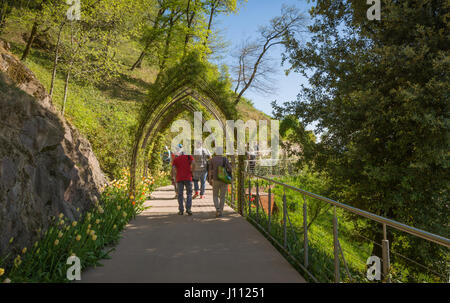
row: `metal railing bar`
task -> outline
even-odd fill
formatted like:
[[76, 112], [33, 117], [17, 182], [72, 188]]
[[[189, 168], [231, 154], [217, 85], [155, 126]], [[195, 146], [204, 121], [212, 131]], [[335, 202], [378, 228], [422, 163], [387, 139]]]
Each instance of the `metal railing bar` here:
[[[354, 258], [352, 259], [356, 259], [360, 262], [365, 265], [365, 262], [360, 260], [361, 257], [352, 252], [349, 251], [345, 249], [342, 250], [348, 255], [352, 256]], [[310, 239], [310, 242], [314, 244], [323, 244], [323, 241], [322, 241], [314, 238]], [[323, 236], [321, 237], [326, 236], [325, 234], [321, 232], [317, 232], [316, 235]], [[362, 250], [360, 249], [359, 249], [360, 251]], [[370, 255], [370, 253], [367, 254]], [[325, 249], [324, 251], [326, 251]], [[331, 249], [330, 250], [331, 252]]]
[[355, 232], [356, 233], [351, 234], [359, 237], [360, 237], [370, 242], [375, 245], [380, 246], [378, 247], [382, 247], [382, 245], [364, 236], [360, 234]]
[[271, 238], [277, 246], [281, 249], [306, 273], [315, 283], [319, 283], [319, 282], [303, 265], [299, 262], [295, 256], [294, 256], [281, 245], [278, 240], [274, 238], [271, 234], [268, 234], [264, 228], [257, 222], [254, 219], [250, 217], [248, 217], [253, 223], [257, 225], [262, 232], [267, 236]]
[[348, 277], [349, 275], [350, 281], [353, 281], [353, 279], [348, 267], [344, 254], [342, 248], [340, 244], [340, 241], [338, 241], [338, 244], [339, 250], [341, 254], [343, 260], [344, 266], [346, 270]]
[[296, 242], [300, 243], [297, 237], [295, 230], [294, 230], [290, 220], [289, 214], [287, 211], [287, 217], [291, 232], [292, 232], [296, 241]]
[[[405, 256], [395, 252], [395, 251], [390, 250], [392, 254], [397, 255], [417, 265], [431, 273], [435, 275], [443, 278], [445, 279], [447, 278], [440, 273], [439, 273], [429, 268], [424, 265], [417, 262]], [[367, 265], [364, 261], [360, 259], [361, 257], [350, 251], [342, 248], [339, 240], [339, 247], [341, 250], [341, 254], [345, 253], [344, 252], [348, 255], [352, 257], [353, 262], [357, 261], [359, 263], [363, 265]], [[381, 247], [381, 245], [372, 240], [357, 233], [355, 235], [359, 236]], [[316, 231], [312, 232], [313, 236], [315, 234], [319, 236], [328, 236], [324, 233], [316, 230]], [[313, 242], [311, 243], [323, 243], [314, 238], [310, 240]], [[348, 264], [345, 264], [346, 260], [344, 260], [345, 267]]]
[[261, 176], [254, 176], [259, 178], [282, 186], [301, 193], [305, 195], [324, 202], [328, 203], [332, 205], [377, 222], [381, 224], [385, 224], [396, 229], [413, 235], [418, 237], [441, 245], [450, 248], [450, 240], [442, 236], [438, 235], [413, 227], [404, 224], [360, 209], [338, 202], [333, 200], [298, 188], [278, 181]]

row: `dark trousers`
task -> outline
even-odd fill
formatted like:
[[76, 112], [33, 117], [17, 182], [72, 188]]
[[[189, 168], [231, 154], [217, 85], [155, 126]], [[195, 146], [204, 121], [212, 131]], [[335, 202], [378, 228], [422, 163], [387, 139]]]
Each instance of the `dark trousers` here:
[[[194, 188], [195, 192], [198, 192], [200, 188], [200, 190], [200, 195], [203, 196], [205, 195], [205, 187], [207, 176], [208, 175], [207, 171], [203, 171], [205, 172], [202, 172], [200, 178], [196, 180], [194, 180]], [[200, 182], [200, 187], [199, 186], [199, 180]]]
[[192, 181], [182, 181], [177, 183], [178, 195], [179, 211], [184, 212], [184, 188], [186, 188], [187, 197], [186, 202], [186, 210], [190, 212], [192, 205]]

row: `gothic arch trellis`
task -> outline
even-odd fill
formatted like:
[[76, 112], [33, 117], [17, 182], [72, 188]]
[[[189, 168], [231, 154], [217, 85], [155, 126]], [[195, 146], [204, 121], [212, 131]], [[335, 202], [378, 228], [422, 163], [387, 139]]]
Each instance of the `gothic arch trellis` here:
[[[176, 106], [172, 106], [168, 108], [166, 112], [160, 117], [154, 119], [148, 128], [146, 135], [142, 144], [141, 149], [145, 151], [144, 164], [144, 176], [147, 176], [147, 167], [149, 159], [147, 155], [155, 148], [151, 148], [154, 142], [157, 137], [157, 133], [164, 133], [170, 126], [173, 121], [182, 113], [186, 111], [193, 113], [203, 110], [199, 107], [194, 105], [187, 99], [191, 96], [196, 100], [199, 100], [187, 92], [186, 95], [179, 97], [180, 104], [177, 103]], [[221, 119], [219, 119], [222, 129], [225, 130], [224, 125]], [[205, 123], [203, 116], [202, 125]], [[212, 115], [217, 119], [218, 117], [216, 115]]]
[[[192, 112], [198, 110], [190, 99], [193, 99], [200, 103], [214, 118], [218, 120], [225, 131], [225, 120], [237, 120], [237, 112], [233, 103], [234, 97], [233, 93], [227, 85], [227, 82], [220, 79], [220, 77], [208, 77], [214, 80], [206, 80], [204, 75], [210, 75], [207, 65], [200, 60], [198, 55], [194, 54], [188, 55], [181, 63], [165, 72], [159, 74], [157, 79], [154, 84], [150, 87], [148, 101], [143, 104], [141, 108], [138, 127], [136, 131], [131, 158], [130, 175], [130, 195], [135, 194], [137, 173], [138, 160], [141, 149], [145, 151], [156, 133], [167, 127], [182, 112], [186, 110]], [[243, 184], [243, 174], [238, 174], [238, 184]]]

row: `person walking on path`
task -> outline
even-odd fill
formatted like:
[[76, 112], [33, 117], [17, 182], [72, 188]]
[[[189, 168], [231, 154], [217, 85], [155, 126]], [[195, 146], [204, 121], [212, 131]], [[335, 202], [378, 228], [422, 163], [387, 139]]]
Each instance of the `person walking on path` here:
[[226, 170], [231, 176], [232, 172], [232, 167], [228, 159], [223, 156], [223, 148], [217, 146], [216, 150], [216, 154], [213, 158], [209, 160], [208, 167], [208, 182], [212, 185], [213, 189], [213, 199], [216, 210], [216, 218], [223, 216], [223, 211], [225, 203], [225, 199], [228, 188], [228, 184], [218, 179], [218, 175], [219, 167], [225, 167]]
[[179, 156], [184, 154], [182, 144], [179, 144], [174, 152], [171, 152], [171, 178], [172, 184], [174, 187], [175, 195], [175, 199], [178, 199], [178, 192], [176, 178], [176, 173], [174, 165], [174, 160]]
[[256, 161], [257, 156], [258, 152], [258, 148], [257, 145], [254, 145], [250, 146], [249, 142], [247, 145], [247, 153], [248, 165], [249, 172], [253, 174], [255, 173]]
[[[194, 163], [193, 176], [195, 195], [194, 193], [193, 200], [199, 196], [199, 189], [200, 191], [200, 199], [203, 199], [205, 194], [205, 185], [208, 173], [207, 168], [207, 163], [211, 156], [210, 152], [202, 146], [202, 142], [198, 141], [196, 144], [196, 148], [194, 152]], [[200, 186], [198, 185], [200, 180]]]
[[186, 188], [187, 197], [186, 200], [186, 211], [189, 216], [193, 215], [191, 209], [192, 205], [192, 174], [193, 162], [194, 160], [192, 156], [183, 154], [177, 157], [173, 162], [173, 166], [175, 170], [176, 177], [176, 181], [178, 192], [179, 215], [184, 215], [184, 188]]

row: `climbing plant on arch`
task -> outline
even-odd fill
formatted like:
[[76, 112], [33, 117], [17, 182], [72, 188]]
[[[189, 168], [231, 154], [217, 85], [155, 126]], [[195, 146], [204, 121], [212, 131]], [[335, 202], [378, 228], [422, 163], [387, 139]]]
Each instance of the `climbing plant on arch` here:
[[159, 124], [163, 121], [166, 126], [168, 122], [176, 118], [178, 110], [175, 108], [184, 103], [186, 108], [186, 103], [191, 99], [195, 99], [204, 107], [218, 120], [224, 125], [225, 120], [236, 120], [238, 115], [233, 102], [235, 96], [234, 92], [230, 89], [230, 84], [228, 80], [222, 78], [214, 68], [208, 63], [203, 61], [201, 55], [195, 52], [192, 52], [176, 65], [169, 69], [161, 72], [154, 83], [149, 87], [149, 95], [146, 101], [142, 104], [138, 120], [138, 126], [136, 130], [131, 160], [130, 171], [130, 194], [135, 194], [138, 162], [141, 149], [145, 150], [149, 140], [160, 128]]
[[147, 177], [148, 169], [152, 170], [155, 167], [148, 167], [148, 163], [157, 163], [161, 152], [163, 151], [163, 146], [157, 146], [160, 144], [161, 136], [164, 136], [173, 123], [182, 113], [187, 112], [194, 114], [196, 112], [202, 112], [202, 126], [205, 121], [205, 117], [212, 118], [212, 115], [193, 98], [185, 98], [176, 106], [172, 106], [162, 118], [158, 120], [154, 126], [149, 126], [145, 136], [141, 147], [144, 152], [144, 176]]

